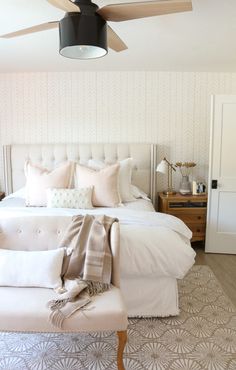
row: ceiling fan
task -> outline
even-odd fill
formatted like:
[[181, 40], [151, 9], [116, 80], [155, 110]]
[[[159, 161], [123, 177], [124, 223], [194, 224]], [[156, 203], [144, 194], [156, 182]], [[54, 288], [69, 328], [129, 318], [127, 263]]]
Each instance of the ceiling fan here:
[[53, 21], [41, 24], [0, 36], [3, 38], [11, 38], [54, 28], [59, 26], [60, 42], [60, 54], [66, 57], [76, 59], [88, 59], [101, 57], [107, 54], [107, 46], [118, 52], [128, 49], [126, 45], [110, 26], [107, 26], [107, 21], [117, 22], [166, 14], [189, 11], [192, 10], [192, 0], [160, 0], [141, 2], [111, 4], [100, 8], [90, 0], [46, 0], [52, 5], [66, 12], [65, 16], [59, 21]]

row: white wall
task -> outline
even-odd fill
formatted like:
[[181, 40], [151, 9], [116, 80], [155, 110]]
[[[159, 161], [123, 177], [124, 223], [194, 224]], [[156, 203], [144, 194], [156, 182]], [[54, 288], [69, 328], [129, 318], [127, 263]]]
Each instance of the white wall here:
[[[207, 180], [210, 113], [210, 94], [225, 94], [236, 93], [236, 74], [226, 73], [136, 72], [90, 72], [68, 73], [55, 73], [0, 74], [0, 144], [20, 143], [63, 142], [152, 142], [158, 144], [158, 153], [160, 160], [165, 154], [172, 162], [179, 161], [197, 161], [197, 166], [194, 173], [198, 176]], [[162, 175], [158, 175], [160, 190], [164, 185]], [[1, 160], [0, 167], [0, 173], [1, 187], [3, 188]], [[177, 188], [179, 180], [175, 175], [175, 181]]]

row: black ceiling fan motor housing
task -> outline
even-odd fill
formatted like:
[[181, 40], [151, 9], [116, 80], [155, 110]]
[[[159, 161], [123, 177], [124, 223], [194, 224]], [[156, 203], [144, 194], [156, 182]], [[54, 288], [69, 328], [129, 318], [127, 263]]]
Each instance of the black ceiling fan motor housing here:
[[89, 46], [93, 46], [95, 45], [99, 48], [107, 50], [107, 25], [105, 20], [98, 14], [93, 10], [92, 12], [84, 11], [81, 8], [82, 12], [80, 13], [66, 13], [65, 17], [61, 20], [59, 24], [60, 42], [60, 51], [63, 55], [63, 48], [74, 47], [78, 45]]

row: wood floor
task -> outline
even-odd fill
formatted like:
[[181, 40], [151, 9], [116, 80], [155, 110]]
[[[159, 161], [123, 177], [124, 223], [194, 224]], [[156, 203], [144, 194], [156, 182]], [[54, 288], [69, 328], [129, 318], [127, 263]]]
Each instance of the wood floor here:
[[212, 270], [221, 284], [225, 292], [234, 304], [236, 307], [236, 255], [215, 254], [209, 253], [204, 253], [204, 247], [201, 243], [197, 244], [193, 243], [193, 247], [197, 254], [196, 259], [196, 264], [204, 265], [208, 265]]

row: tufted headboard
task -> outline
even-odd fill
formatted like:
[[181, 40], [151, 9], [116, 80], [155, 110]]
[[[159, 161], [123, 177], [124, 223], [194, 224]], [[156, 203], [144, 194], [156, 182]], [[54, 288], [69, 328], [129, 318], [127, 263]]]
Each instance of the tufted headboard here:
[[154, 204], [156, 193], [156, 145], [150, 144], [121, 144], [115, 143], [104, 144], [100, 143], [90, 144], [73, 143], [71, 144], [19, 144], [7, 145], [3, 147], [4, 170], [5, 192], [9, 194], [17, 190], [25, 185], [24, 166], [25, 161], [29, 159], [34, 163], [42, 165], [49, 169], [52, 169], [62, 162], [69, 160], [86, 165], [89, 159], [94, 159], [106, 161], [110, 163], [130, 157], [133, 158], [134, 163], [132, 183], [147, 193], [151, 198]]

